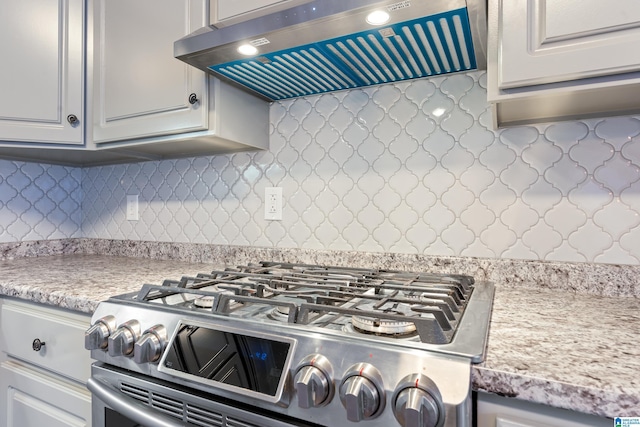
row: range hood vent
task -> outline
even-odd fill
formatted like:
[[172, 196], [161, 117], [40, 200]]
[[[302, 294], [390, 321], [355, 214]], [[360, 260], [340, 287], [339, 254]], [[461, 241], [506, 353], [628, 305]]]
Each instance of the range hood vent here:
[[[176, 58], [230, 81], [271, 101], [418, 78], [486, 67], [486, 29], [485, 8], [481, 1], [472, 7], [462, 0], [417, 0], [398, 3], [360, 0], [316, 0], [302, 6], [220, 29], [204, 29], [175, 43]], [[366, 14], [379, 9], [391, 10], [392, 21], [382, 26], [373, 27], [365, 22]], [[248, 58], [237, 53], [237, 48], [245, 42], [258, 47], [259, 54]], [[281, 25], [288, 20], [296, 23]]]

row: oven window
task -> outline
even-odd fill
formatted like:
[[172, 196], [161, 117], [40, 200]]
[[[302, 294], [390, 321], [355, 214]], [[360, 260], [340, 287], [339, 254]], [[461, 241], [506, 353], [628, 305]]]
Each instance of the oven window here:
[[165, 367], [212, 380], [269, 395], [275, 396], [283, 371], [290, 347], [289, 343], [242, 335], [190, 325], [183, 325], [178, 332], [169, 349], [164, 363]]
[[143, 427], [143, 426], [134, 422], [109, 408], [105, 408], [105, 427]]

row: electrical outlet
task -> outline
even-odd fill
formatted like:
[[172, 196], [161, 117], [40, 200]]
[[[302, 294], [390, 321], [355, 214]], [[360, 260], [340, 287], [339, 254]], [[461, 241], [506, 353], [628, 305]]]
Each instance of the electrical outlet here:
[[266, 187], [265, 190], [265, 220], [282, 220], [282, 187]]
[[139, 220], [138, 207], [138, 195], [127, 195], [126, 202], [127, 200], [126, 213], [126, 219], [130, 221], [135, 221]]

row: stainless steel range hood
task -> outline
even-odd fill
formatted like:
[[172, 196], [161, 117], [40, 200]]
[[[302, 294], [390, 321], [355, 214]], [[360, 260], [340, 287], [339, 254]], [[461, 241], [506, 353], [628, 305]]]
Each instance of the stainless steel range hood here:
[[[404, 1], [354, 0], [314, 0], [303, 5], [223, 28], [206, 27], [176, 42], [173, 48], [176, 58], [254, 92], [267, 100], [276, 100], [468, 70], [486, 68], [486, 0], [408, 0]], [[391, 19], [383, 25], [373, 26], [365, 21], [369, 12], [382, 9], [389, 13]], [[241, 44], [252, 44], [259, 52], [248, 58], [237, 52]]]

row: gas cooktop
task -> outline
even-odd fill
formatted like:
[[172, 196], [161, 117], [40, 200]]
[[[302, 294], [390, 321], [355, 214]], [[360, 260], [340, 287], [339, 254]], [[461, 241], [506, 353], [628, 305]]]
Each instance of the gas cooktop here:
[[[385, 339], [442, 346], [441, 350], [465, 354], [477, 362], [483, 358], [485, 335], [476, 343], [471, 338], [464, 338], [464, 343], [454, 339], [464, 317], [480, 328], [478, 321], [488, 321], [491, 307], [485, 303], [492, 300], [492, 286], [488, 283], [476, 283], [473, 277], [465, 275], [428, 273], [270, 262], [263, 262], [197, 274], [193, 277], [185, 276], [178, 280], [166, 280], [160, 285], [145, 284], [140, 291], [112, 298], [125, 303], [158, 306], [174, 311], [207, 313], [235, 318], [251, 319], [263, 323], [285, 323], [307, 331], [320, 328], [351, 336], [373, 336]], [[467, 309], [473, 313], [464, 316]], [[472, 325], [462, 325], [465, 330]], [[469, 306], [472, 300], [477, 302]]]

